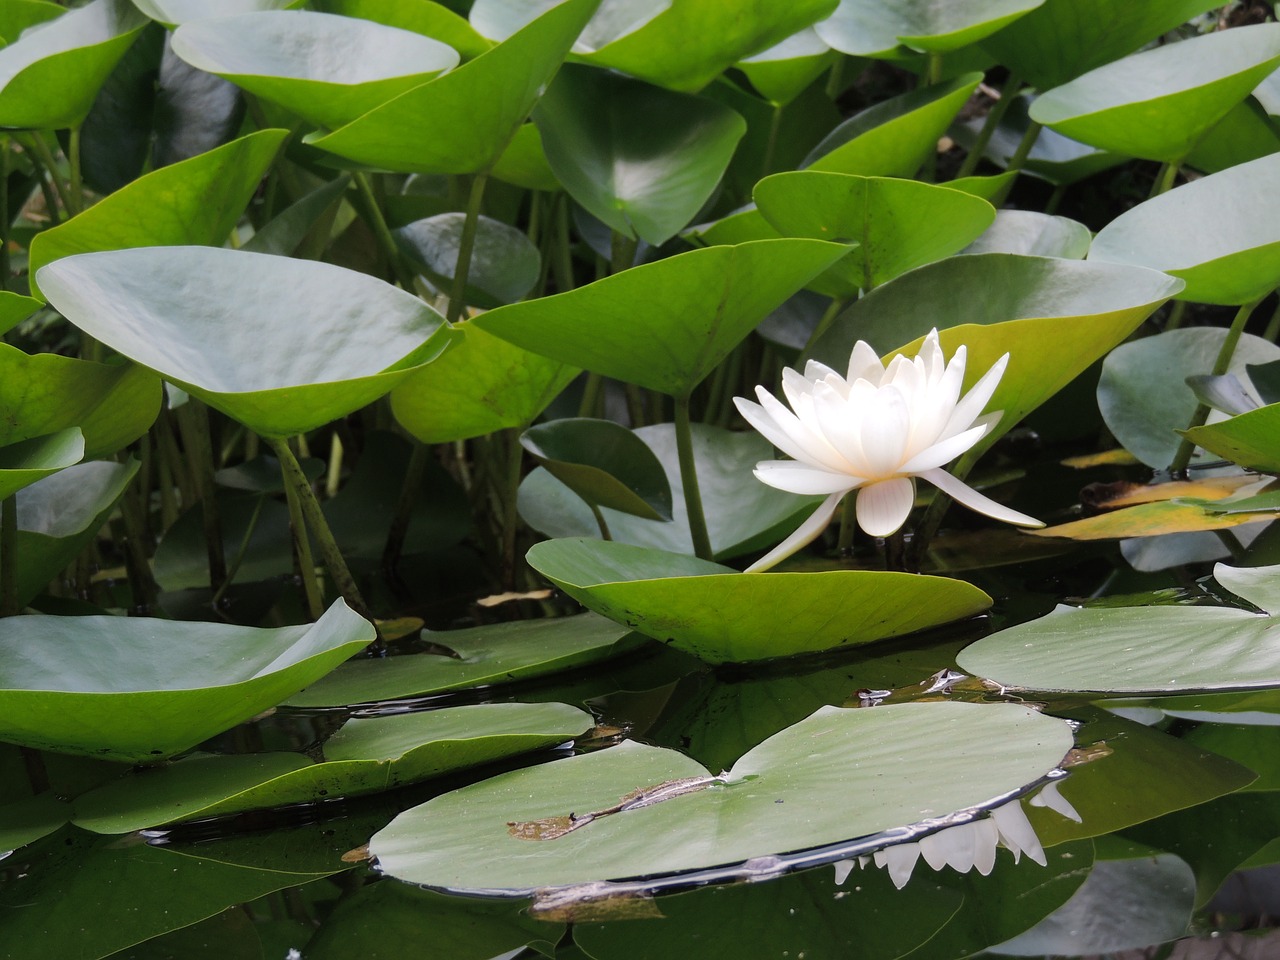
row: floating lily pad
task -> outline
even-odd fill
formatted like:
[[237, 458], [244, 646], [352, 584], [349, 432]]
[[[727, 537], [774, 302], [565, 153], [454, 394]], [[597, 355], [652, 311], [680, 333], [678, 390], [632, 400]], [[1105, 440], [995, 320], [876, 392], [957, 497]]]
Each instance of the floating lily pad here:
[[423, 35], [361, 19], [311, 11], [282, 11], [276, 10], [198, 20], [181, 26], [172, 34], [173, 53], [196, 68], [231, 81], [256, 96], [276, 102], [311, 122], [330, 127], [341, 126], [458, 65], [459, 55], [452, 47]]
[[71, 127], [80, 124], [88, 113], [102, 84], [148, 21], [129, 0], [97, 0], [31, 29], [0, 51], [0, 126], [38, 129]]
[[135, 762], [152, 762], [173, 755], [262, 711], [322, 676], [376, 637], [373, 626], [337, 600], [316, 624], [263, 630], [212, 623], [186, 623], [143, 618], [22, 616], [0, 622], [0, 739], [56, 751]]
[[1280, 155], [1271, 155], [1194, 181], [1140, 204], [1117, 217], [1098, 234], [1088, 255], [1093, 259], [1151, 267], [1187, 281], [1179, 299], [1234, 306], [1258, 300], [1280, 284], [1280, 188]]
[[71, 427], [56, 433], [24, 440], [0, 447], [0, 500], [7, 498], [17, 491], [78, 462], [83, 458], [85, 446], [82, 431], [77, 427]]
[[70, 806], [47, 792], [30, 799], [0, 806], [0, 854], [13, 850], [53, 833], [69, 821]]
[[1026, 210], [999, 210], [992, 226], [961, 252], [965, 254], [994, 253], [1009, 253], [1028, 256], [1055, 257], [1069, 259], [1084, 259], [1090, 248], [1092, 233], [1082, 224], [1072, 219]]
[[1207, 450], [1247, 468], [1269, 473], [1280, 473], [1280, 404], [1272, 404], [1210, 425], [1197, 427], [1183, 432], [1186, 437]]
[[592, 613], [576, 617], [516, 622], [441, 632], [425, 631], [422, 635], [433, 644], [457, 655], [426, 653], [351, 662], [289, 699], [287, 705], [300, 707], [341, 705], [385, 700], [399, 697], [421, 696], [533, 678], [604, 660], [635, 645], [624, 641], [630, 631]]
[[1213, 573], [1222, 585], [1269, 613], [1257, 614], [1229, 607], [1060, 608], [1045, 617], [992, 634], [963, 649], [956, 660], [962, 669], [1005, 686], [1031, 689], [1136, 693], [1178, 692], [1276, 686], [1280, 681], [1280, 567], [1237, 569], [1218, 564]]
[[305, 138], [319, 148], [360, 163], [405, 172], [440, 173], [477, 173], [492, 168], [532, 109], [600, 0], [567, 0], [543, 14], [514, 35], [456, 70], [407, 92], [326, 135]]
[[987, 200], [945, 187], [892, 178], [854, 176], [813, 171], [795, 171], [767, 177], [757, 184], [753, 195], [761, 214], [782, 234], [859, 244], [837, 267], [853, 274], [857, 286], [866, 291], [914, 268], [958, 252], [985, 231], [996, 218], [995, 210]]
[[1206, 133], [1280, 64], [1280, 24], [1259, 24], [1216, 32], [1133, 55], [1101, 67], [1045, 93], [1031, 105], [1030, 114], [1033, 120], [1075, 139], [1116, 152], [1149, 159], [1173, 161], [1183, 158]]
[[962, 580], [883, 571], [831, 571], [815, 573], [743, 574], [710, 561], [608, 541], [565, 539], [537, 543], [526, 555], [531, 566], [587, 607], [711, 663], [745, 662], [866, 644], [976, 615], [991, 606], [990, 596]]
[[886, 3], [882, 0], [842, 0], [835, 14], [815, 26], [820, 37], [833, 48], [849, 55], [890, 58], [907, 53], [900, 46], [937, 53], [951, 52], [973, 44], [1038, 7], [1044, 0], [957, 0], [942, 4], [924, 2]]
[[[68, 255], [133, 247], [192, 244], [221, 246], [241, 216], [289, 132], [282, 130], [261, 130], [192, 158], [156, 170], [127, 185], [62, 225], [41, 232], [31, 243], [30, 272], [34, 276], [41, 266]], [[38, 282], [32, 280], [33, 291], [39, 292]]]
[[441, 316], [415, 296], [367, 275], [322, 263], [223, 249], [192, 247], [158, 247], [85, 254], [61, 259], [41, 269], [39, 280], [50, 301], [81, 329], [262, 434], [275, 438], [306, 432], [376, 400], [444, 349], [450, 336]]
[[274, 753], [193, 757], [160, 767], [142, 769], [76, 799], [74, 823], [93, 832], [119, 834], [157, 825], [254, 809], [378, 792], [446, 773], [562, 743], [592, 728], [592, 717], [581, 710], [564, 704], [495, 703], [460, 706], [431, 711], [350, 720], [323, 744], [323, 762], [316, 763], [300, 753]]
[[533, 112], [550, 167], [569, 195], [614, 231], [628, 237], [638, 237], [655, 246], [664, 243], [690, 222], [715, 190], [747, 126], [738, 114], [713, 100], [668, 91], [612, 72], [566, 64]]
[[[476, 222], [465, 296], [466, 303], [486, 308], [514, 302], [526, 296], [538, 281], [541, 265], [540, 253], [524, 232], [492, 218], [480, 216]], [[440, 289], [449, 289], [454, 277], [466, 215], [458, 212], [448, 212], [414, 222], [392, 231], [400, 249]]]
[[[765, 741], [718, 778], [680, 753], [633, 742], [500, 776], [447, 794], [402, 814], [369, 843], [383, 870], [400, 879], [428, 886], [518, 895], [537, 889], [675, 873], [801, 850], [871, 834], [987, 804], [1034, 782], [1059, 764], [1072, 743], [1069, 724], [1014, 704], [921, 703], [860, 710], [826, 707]], [[665, 787], [674, 795], [618, 810], [644, 793]]]
[[499, 308], [475, 319], [476, 325], [523, 348], [605, 375], [677, 396], [689, 393], [757, 323], [800, 287], [846, 252], [840, 245], [805, 239], [784, 239], [700, 249], [639, 266], [569, 292]]

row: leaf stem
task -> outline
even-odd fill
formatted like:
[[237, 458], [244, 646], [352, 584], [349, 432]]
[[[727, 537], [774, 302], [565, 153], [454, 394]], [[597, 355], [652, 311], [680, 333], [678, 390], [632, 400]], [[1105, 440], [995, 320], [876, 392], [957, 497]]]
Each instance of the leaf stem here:
[[1160, 174], [1154, 182], [1152, 189], [1149, 195], [1149, 199], [1159, 196], [1168, 191], [1172, 186], [1180, 169], [1182, 157], [1178, 159], [1166, 162], [1162, 168]]
[[430, 451], [426, 445], [414, 439], [409, 461], [406, 469], [382, 555], [383, 570], [389, 573], [394, 571], [402, 554], [413, 509], [416, 504], [429, 461]]
[[[290, 528], [293, 539], [298, 568], [309, 617], [315, 622], [323, 615], [324, 605], [309, 536], [298, 493], [288, 479], [286, 473], [285, 491], [290, 520]], [[220, 590], [215, 596], [222, 596]]]
[[179, 426], [192, 472], [192, 480], [202, 508], [203, 526], [208, 554], [211, 590], [216, 596], [226, 579], [226, 564], [220, 520], [215, 495], [214, 466], [208, 408], [193, 396], [178, 411]]
[[675, 428], [678, 459], [690, 533], [695, 555], [702, 559], [711, 560], [713, 556], [697, 478], [690, 417], [690, 392], [675, 397]]
[[502, 552], [501, 561], [502, 585], [505, 590], [515, 589], [516, 550], [519, 521], [517, 506], [518, 490], [522, 476], [523, 458], [523, 448], [520, 443], [520, 429], [509, 428], [503, 431], [506, 459], [506, 470], [505, 483], [501, 491], [503, 514]]
[[488, 176], [487, 171], [474, 175], [469, 193], [463, 229], [459, 242], [458, 255], [454, 271], [453, 283], [448, 306], [447, 319], [449, 323], [455, 323], [463, 316], [466, 297], [466, 286], [470, 270], [481, 207]]
[[351, 173], [364, 206], [366, 218], [381, 246], [393, 274], [404, 289], [413, 291], [413, 273], [406, 268], [398, 246], [390, 230], [368, 177], [363, 171], [356, 170]]
[[999, 97], [992, 105], [987, 114], [977, 137], [956, 174], [957, 179], [973, 175], [993, 134], [1022, 86], [1022, 78], [1018, 73], [1011, 71], [1000, 91]]
[[68, 190], [57, 174], [57, 165], [51, 150], [41, 131], [33, 131], [29, 139], [36, 156], [47, 172], [60, 201], [68, 216], [72, 216], [76, 210]]
[[81, 158], [81, 126], [77, 125], [70, 128], [69, 133], [69, 142], [67, 155], [69, 167], [69, 191], [72, 204], [71, 210], [74, 216], [84, 209], [84, 195]]
[[0, 501], [0, 618], [18, 614], [16, 574], [17, 511], [15, 495], [11, 495]]

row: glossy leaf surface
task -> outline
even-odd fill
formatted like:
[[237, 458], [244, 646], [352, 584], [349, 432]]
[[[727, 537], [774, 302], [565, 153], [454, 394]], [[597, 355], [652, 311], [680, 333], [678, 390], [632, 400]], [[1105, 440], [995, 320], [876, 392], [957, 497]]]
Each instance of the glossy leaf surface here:
[[314, 0], [309, 6], [314, 9], [350, 17], [357, 17], [405, 30], [410, 30], [443, 42], [458, 51], [464, 59], [472, 59], [487, 51], [494, 45], [476, 32], [466, 19], [445, 5], [428, 0], [397, 0], [393, 4], [382, 0]]
[[1052, 257], [1071, 259], [1083, 259], [1088, 252], [1093, 238], [1088, 228], [1075, 220], [1026, 210], [1001, 210], [996, 213], [995, 222], [980, 236], [961, 252], [967, 254], [990, 253], [1009, 253], [1027, 256]]
[[150, 18], [167, 26], [175, 26], [204, 19], [245, 14], [255, 12], [285, 9], [300, 6], [300, 0], [222, 0], [215, 7], [201, 0], [134, 0], [136, 7]]
[[17, 491], [80, 461], [84, 455], [84, 436], [78, 427], [71, 427], [56, 433], [35, 437], [0, 447], [0, 500], [9, 497]]
[[900, 46], [937, 53], [951, 52], [977, 42], [1039, 6], [1045, 0], [956, 0], [943, 4], [914, 0], [888, 4], [875, 0], [842, 0], [836, 12], [816, 26], [819, 36], [832, 47], [844, 53], [857, 56], [889, 57], [902, 52]]
[[[528, 294], [538, 281], [541, 262], [538, 250], [523, 232], [492, 218], [481, 216], [477, 222], [466, 286], [465, 302], [479, 307], [488, 308], [518, 301]], [[440, 289], [451, 290], [466, 214], [450, 212], [416, 221], [392, 231], [398, 245], [415, 267], [420, 270]]]
[[411, 370], [435, 357], [448, 342], [442, 317], [416, 297], [372, 277], [326, 264], [223, 249], [188, 247], [157, 247], [78, 255], [51, 263], [40, 271], [41, 288], [61, 312], [86, 332], [266, 436], [287, 436], [306, 432], [375, 400], [402, 381]]
[[836, 60], [837, 55], [819, 36], [812, 26], [793, 34], [770, 48], [739, 61], [735, 66], [745, 74], [753, 87], [773, 104], [781, 106], [791, 102]]
[[1269, 473], [1280, 473], [1280, 404], [1273, 404], [1211, 425], [1196, 427], [1183, 433], [1186, 437], [1210, 452], [1247, 468]]
[[585, 606], [710, 663], [744, 662], [860, 645], [933, 627], [983, 612], [992, 602], [986, 594], [964, 581], [883, 571], [832, 571], [816, 573], [743, 574], [717, 564], [675, 554], [606, 541], [567, 539], [537, 543], [525, 557], [531, 566]]
[[57, 751], [135, 762], [151, 762], [179, 752], [275, 704], [325, 674], [375, 638], [373, 627], [338, 600], [315, 625], [264, 629], [209, 623], [186, 623], [139, 618], [26, 616], [9, 618], [0, 623], [0, 706], [0, 739]]

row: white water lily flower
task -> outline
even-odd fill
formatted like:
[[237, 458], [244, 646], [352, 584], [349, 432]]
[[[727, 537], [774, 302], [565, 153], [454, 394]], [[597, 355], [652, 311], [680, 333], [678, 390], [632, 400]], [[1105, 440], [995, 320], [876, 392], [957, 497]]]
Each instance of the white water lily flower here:
[[970, 449], [992, 430], [1003, 412], [981, 413], [994, 393], [1009, 360], [1007, 353], [961, 398], [967, 348], [961, 345], [947, 364], [935, 329], [927, 336], [916, 357], [895, 356], [886, 369], [871, 345], [859, 340], [852, 351], [846, 378], [820, 362], [809, 360], [803, 374], [786, 367], [781, 384], [790, 409], [761, 386], [756, 388], [759, 403], [735, 397], [736, 406], [746, 421], [792, 460], [760, 461], [753, 472], [762, 482], [791, 493], [828, 496], [815, 513], [778, 547], [748, 568], [748, 572], [768, 569], [814, 540], [829, 522], [841, 498], [857, 489], [856, 520], [872, 536], [888, 537], [905, 523], [914, 501], [917, 476], [971, 509], [1012, 524], [1040, 527], [1044, 524], [984, 496], [944, 470], [943, 466]]

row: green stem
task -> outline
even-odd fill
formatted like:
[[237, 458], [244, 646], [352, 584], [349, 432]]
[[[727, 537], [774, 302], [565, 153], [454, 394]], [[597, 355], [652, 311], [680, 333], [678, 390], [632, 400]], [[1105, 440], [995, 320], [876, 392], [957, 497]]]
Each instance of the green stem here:
[[178, 410], [179, 425], [192, 471], [195, 490], [202, 507], [203, 525], [208, 554], [211, 591], [216, 595], [226, 580], [226, 563], [219, 514], [215, 495], [214, 466], [208, 409], [203, 403], [192, 397]]
[[1043, 212], [1050, 215], [1055, 214], [1067, 190], [1067, 184], [1061, 182], [1053, 190], [1045, 205]]
[[0, 618], [18, 614], [16, 576], [16, 554], [17, 522], [16, 499], [11, 495], [0, 501]]
[[611, 274], [615, 275], [631, 268], [634, 264], [636, 251], [639, 243], [638, 239], [627, 236], [616, 231], [611, 231], [611, 259], [610, 268]]
[[511, 428], [504, 431], [506, 462], [505, 483], [501, 489], [503, 520], [501, 567], [503, 590], [515, 589], [516, 549], [519, 520], [517, 506], [518, 490], [522, 476], [523, 450], [519, 440], [520, 430]]
[[382, 556], [383, 569], [389, 572], [395, 569], [402, 554], [413, 509], [416, 504], [430, 458], [429, 447], [413, 439], [410, 459], [406, 469]]
[[1181, 158], [1165, 163], [1162, 168], [1160, 174], [1153, 184], [1149, 199], [1159, 196], [1169, 190], [1175, 181], [1181, 165]]
[[[1263, 298], [1259, 298], [1240, 307], [1232, 322], [1215, 361], [1211, 374], [1215, 376], [1224, 375], [1227, 371], [1241, 335], [1250, 316]], [[1171, 472], [1176, 475], [1185, 471], [1190, 462], [1195, 443], [1184, 436], [1170, 467]], [[1189, 430], [1204, 424], [1210, 411], [1209, 405], [1198, 404], [1187, 428]]]
[[999, 99], [991, 106], [977, 137], [956, 174], [957, 179], [973, 175], [991, 138], [1020, 89], [1022, 84], [1022, 77], [1012, 70], [1001, 89]]
[[294, 491], [307, 526], [316, 540], [322, 560], [330, 576], [349, 606], [357, 613], [372, 621], [373, 618], [343, 557], [309, 481], [285, 438], [268, 438], [267, 442], [279, 460], [286, 488]]
[[566, 292], [574, 288], [573, 262], [570, 241], [569, 204], [567, 195], [562, 192], [556, 198], [554, 210], [555, 228], [555, 238], [552, 268], [557, 292]]
[[[931, 52], [926, 55], [926, 68], [921, 77], [920, 87], [931, 87], [940, 81], [942, 69], [942, 59], [941, 54]], [[936, 180], [938, 153], [936, 141], [925, 156], [923, 165], [918, 177], [921, 181], [930, 183]]]
[[[308, 611], [308, 616], [316, 622], [323, 614], [324, 608], [321, 585], [318, 581], [315, 563], [299, 496], [294, 486], [286, 481], [285, 486], [286, 501], [290, 518], [290, 528], [293, 539], [299, 574]], [[221, 590], [214, 596], [220, 596]]]
[[695, 555], [702, 559], [711, 560], [713, 555], [697, 478], [690, 417], [690, 393], [675, 397], [675, 429], [681, 478], [691, 537]]
[[1005, 172], [1012, 171], [1016, 172], [1021, 170], [1041, 131], [1042, 125], [1032, 120], [1030, 121], [1014, 154], [1010, 159]]
[[356, 170], [352, 172], [353, 179], [364, 205], [366, 218], [379, 242], [392, 272], [402, 287], [409, 291], [413, 291], [413, 273], [406, 268], [398, 246], [390, 230], [368, 177], [364, 172]]
[[843, 298], [833, 298], [809, 337], [805, 347], [806, 354], [830, 327], [836, 318], [846, 305], [847, 301]]
[[152, 612], [158, 590], [147, 557], [145, 511], [141, 501], [135, 497], [134, 491], [130, 490], [121, 498], [120, 507], [124, 524], [125, 538], [126, 564], [133, 597], [133, 610], [140, 615], [148, 615]]
[[29, 140], [34, 149], [36, 156], [47, 172], [60, 201], [69, 216], [74, 215], [76, 208], [73, 204], [69, 191], [57, 174], [57, 165], [51, 150], [41, 131], [33, 131]]
[[763, 157], [761, 176], [767, 176], [772, 172], [783, 112], [784, 105], [774, 103], [772, 107], [769, 130]]
[[599, 530], [602, 539], [608, 541], [612, 539], [610, 531], [603, 515], [599, 507], [594, 503], [588, 500], [587, 503], [590, 508]]
[[[256, 502], [244, 534], [228, 570], [227, 578], [220, 590], [213, 597], [212, 606], [216, 609], [232, 583], [243, 561], [248, 554], [250, 542], [259, 520], [266, 498], [265, 496], [259, 496]], [[311, 567], [310, 581], [313, 587], [318, 591], [314, 573], [314, 563]], [[319, 613], [309, 610], [312, 617], [317, 617], [324, 611], [321, 603]], [[310, 548], [308, 543], [304, 552], [310, 557]], [[311, 607], [311, 597], [308, 595], [308, 606]], [[293, 506], [291, 506], [291, 521], [293, 516]], [[303, 550], [299, 552], [300, 564]]]
[[457, 322], [463, 315], [465, 308], [466, 287], [478, 228], [478, 222], [488, 174], [484, 172], [474, 175], [469, 194], [462, 234], [459, 241], [458, 257], [455, 265], [452, 290], [450, 294], [447, 317], [450, 323]]
[[69, 192], [72, 203], [71, 212], [76, 215], [84, 209], [84, 196], [81, 161], [81, 127], [77, 125], [70, 128], [69, 135], [68, 155], [69, 173]]
[[[926, 556], [929, 544], [939, 529], [946, 513], [952, 502], [951, 498], [940, 490], [935, 489], [933, 498], [914, 530], [910, 550], [906, 552], [905, 563], [906, 568], [913, 571], [919, 571]], [[971, 450], [960, 457], [954, 466], [949, 472], [959, 480], [964, 480], [972, 470], [980, 455]]]
[[0, 217], [4, 217], [0, 222], [0, 291], [7, 290], [11, 275], [11, 266], [9, 252], [13, 215], [9, 205], [10, 201], [8, 185], [10, 166], [10, 141], [8, 136], [0, 136]]
[[1280, 301], [1278, 301], [1276, 308], [1271, 317], [1263, 334], [1264, 338], [1274, 343], [1280, 335]]
[[578, 417], [597, 417], [600, 412], [600, 400], [603, 383], [602, 375], [592, 372], [587, 372], [583, 393], [578, 412]]
[[838, 556], [843, 560], [849, 558], [852, 554], [854, 537], [857, 529], [855, 504], [856, 500], [856, 493], [847, 494], [842, 502], [841, 521], [838, 539]]
[[1165, 324], [1164, 331], [1174, 330], [1180, 328], [1183, 322], [1186, 309], [1187, 300], [1176, 300], [1173, 304]]
[[836, 100], [843, 91], [843, 76], [846, 57], [838, 55], [829, 72], [825, 92], [829, 100]]

